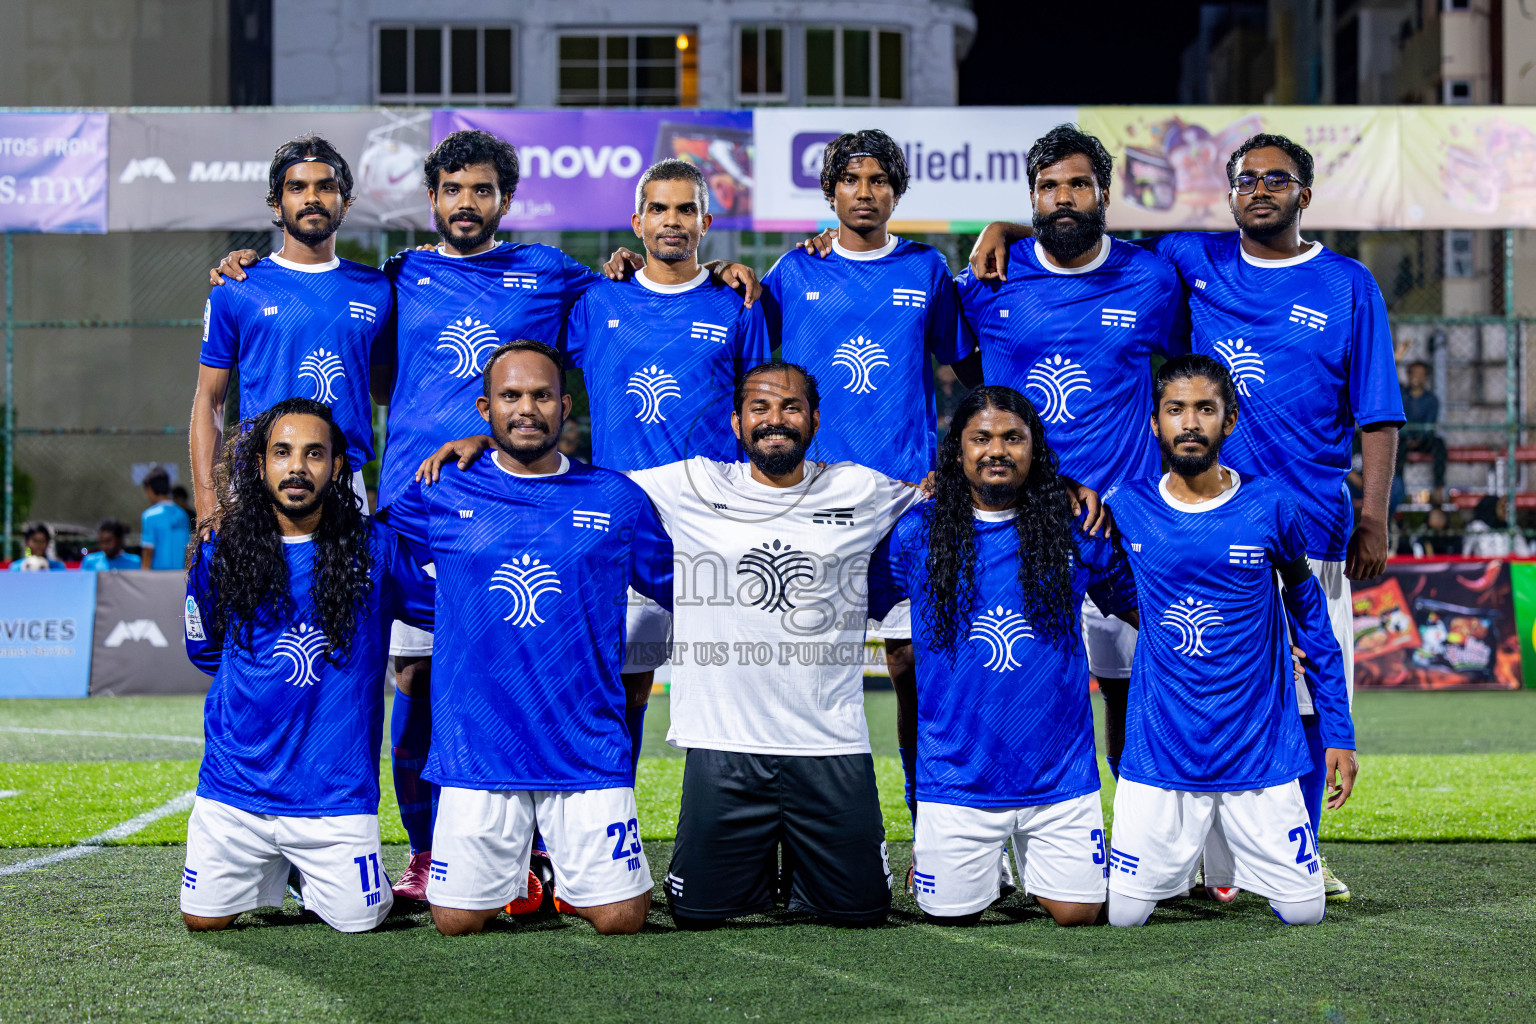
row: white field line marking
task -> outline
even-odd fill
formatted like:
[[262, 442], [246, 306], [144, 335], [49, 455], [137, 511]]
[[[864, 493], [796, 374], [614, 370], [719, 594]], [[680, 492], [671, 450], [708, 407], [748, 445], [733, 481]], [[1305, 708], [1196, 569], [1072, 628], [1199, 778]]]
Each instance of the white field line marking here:
[[101, 849], [104, 844], [116, 842], [140, 831], [162, 818], [190, 809], [193, 805], [196, 790], [188, 790], [157, 807], [125, 821], [96, 835], [86, 838], [75, 845], [44, 856], [0, 867], [0, 877], [54, 864], [84, 856]]
[[164, 734], [130, 734], [115, 732], [80, 730], [67, 730], [19, 727], [0, 727], [0, 733], [13, 733], [39, 735], [94, 737], [106, 738], [151, 740], [194, 743], [201, 745], [205, 740], [201, 737], [194, 737]]
[[0, 790], [0, 799], [8, 798], [20, 795], [22, 791], [16, 790]]

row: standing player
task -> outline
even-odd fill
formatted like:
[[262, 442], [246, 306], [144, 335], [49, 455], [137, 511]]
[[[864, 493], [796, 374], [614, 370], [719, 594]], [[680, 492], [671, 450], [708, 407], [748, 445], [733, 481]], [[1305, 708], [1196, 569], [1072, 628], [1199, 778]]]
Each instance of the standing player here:
[[[1386, 527], [1398, 428], [1404, 420], [1389, 323], [1380, 290], [1366, 266], [1301, 238], [1301, 215], [1312, 197], [1313, 159], [1307, 150], [1281, 135], [1259, 134], [1245, 141], [1228, 159], [1229, 205], [1239, 230], [1233, 233], [1184, 232], [1159, 236], [1150, 246], [1177, 269], [1188, 299], [1193, 350], [1224, 361], [1248, 410], [1227, 455], [1239, 473], [1271, 475], [1293, 493], [1300, 508], [1308, 558], [1327, 595], [1331, 625], [1342, 650], [1347, 691], [1353, 692], [1353, 611], [1348, 580], [1379, 577], [1388, 554]], [[1315, 704], [1304, 682], [1296, 685], [1314, 766], [1301, 782], [1314, 832], [1319, 828], [1324, 792], [1323, 742]], [[1018, 232], [1018, 225], [992, 225], [979, 241], [972, 265], [1006, 267], [1006, 238]], [[1363, 429], [1364, 496], [1361, 520], [1356, 524], [1344, 480], [1351, 467], [1354, 427]], [[1348, 900], [1350, 889], [1323, 865], [1330, 900]]]
[[186, 926], [193, 931], [225, 929], [243, 911], [282, 904], [290, 863], [302, 876], [304, 905], [340, 931], [363, 931], [381, 923], [393, 904], [380, 848], [378, 766], [383, 716], [382, 687], [390, 622], [399, 617], [430, 628], [434, 587], [389, 528], [361, 514], [353, 489], [347, 438], [328, 407], [315, 401], [289, 398], [255, 417], [227, 446], [219, 471], [217, 529], [201, 545], [188, 581], [185, 629], [189, 657], [214, 677], [205, 712], [206, 747], [189, 829], [180, 903]]
[[1223, 466], [1217, 458], [1238, 420], [1238, 394], [1227, 370], [1208, 356], [1193, 354], [1171, 359], [1157, 371], [1152, 426], [1172, 472], [1123, 485], [1107, 495], [1135, 576], [1139, 606], [1147, 618], [1133, 672], [1110, 859], [1110, 923], [1142, 925], [1157, 902], [1190, 889], [1202, 859], [1207, 888], [1242, 887], [1267, 896], [1277, 916], [1288, 925], [1321, 922], [1326, 904], [1317, 841], [1297, 780], [1312, 766], [1295, 699], [1286, 623], [1304, 654], [1324, 744], [1326, 772], [1342, 776], [1329, 807], [1342, 807], [1352, 789], [1357, 769], [1341, 651], [1329, 625], [1325, 592], [1308, 564], [1304, 513], [1282, 483]]
[[627, 587], [670, 605], [672, 549], [644, 492], [616, 472], [570, 461], [556, 447], [570, 405], [558, 351], [536, 340], [502, 344], [486, 358], [478, 412], [492, 430], [496, 452], [468, 469], [447, 473], [434, 487], [412, 482], [380, 516], [400, 528], [420, 560], [437, 565], [441, 641], [436, 654], [431, 743], [424, 776], [442, 788], [427, 893], [436, 927], [448, 936], [479, 931], [503, 906], [528, 896], [529, 861], [536, 829], [547, 847], [561, 900], [605, 934], [638, 932], [646, 919], [652, 883], [639, 835], [621, 669]]
[[[1139, 248], [1105, 234], [1113, 161], [1099, 140], [1070, 125], [1058, 125], [1035, 142], [1026, 158], [1035, 237], [1016, 242], [1009, 251], [1007, 281], [985, 280], [968, 268], [957, 281], [967, 323], [977, 337], [986, 381], [1018, 389], [1033, 398], [1059, 458], [1061, 473], [1101, 492], [1122, 481], [1153, 476], [1159, 467], [1155, 441], [1141, 429], [1141, 411], [1150, 405], [1150, 359], [1179, 352], [1183, 341], [1176, 340], [1182, 308], [1178, 277], [1166, 263]], [[1116, 772], [1123, 740], [1124, 707], [1136, 639], [1134, 627], [1106, 616], [1091, 599], [1083, 603], [1082, 622], [1090, 673], [1098, 680], [1106, 704], [1107, 762]]]
[[141, 568], [148, 570], [181, 570], [185, 568], [190, 529], [186, 515], [170, 498], [171, 483], [168, 473], [158, 466], [143, 479], [144, 493], [152, 503], [141, 515]]
[[281, 249], [242, 272], [240, 286], [212, 289], [205, 307], [203, 340], [190, 429], [191, 462], [197, 519], [204, 521], [217, 505], [211, 477], [219, 449], [224, 407], [232, 370], [238, 376], [240, 408], [248, 418], [291, 396], [302, 394], [331, 407], [347, 438], [350, 463], [358, 474], [351, 487], [355, 495], [364, 495], [360, 468], [373, 458], [372, 412], [369, 399], [370, 359], [375, 340], [392, 313], [389, 281], [376, 269], [336, 257], [335, 236], [352, 201], [353, 176], [345, 160], [324, 138], [308, 134], [279, 146], [270, 164], [268, 200], [284, 238]]
[[1062, 925], [1093, 925], [1103, 907], [1107, 862], [1086, 662], [1078, 636], [1084, 592], [1092, 592], [1100, 606], [1135, 624], [1133, 582], [1124, 560], [1107, 538], [1093, 538], [1078, 531], [1056, 475], [1056, 458], [1035, 410], [1020, 392], [996, 385], [974, 390], [962, 400], [941, 449], [934, 500], [906, 513], [877, 551], [870, 575], [873, 611], [901, 597], [912, 600], [915, 641], [924, 649], [917, 662], [918, 796], [913, 875], [916, 900], [931, 922], [972, 925], [999, 894], [999, 866], [1011, 838], [1026, 890]]

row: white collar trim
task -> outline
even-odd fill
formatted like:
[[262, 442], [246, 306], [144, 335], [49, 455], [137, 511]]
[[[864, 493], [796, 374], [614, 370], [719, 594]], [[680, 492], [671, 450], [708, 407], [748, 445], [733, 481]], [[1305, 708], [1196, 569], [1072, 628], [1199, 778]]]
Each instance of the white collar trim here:
[[1259, 258], [1251, 255], [1243, 249], [1239, 240], [1239, 249], [1243, 261], [1250, 265], [1266, 269], [1275, 269], [1295, 266], [1306, 262], [1317, 256], [1325, 247], [1321, 242], [1302, 240], [1303, 245], [1310, 245], [1309, 249], [1294, 257], [1276, 260]]
[[976, 520], [987, 522], [1006, 522], [1017, 518], [1020, 511], [1016, 508], [998, 511], [985, 510], [973, 507], [973, 515]]
[[285, 535], [280, 538], [283, 544], [301, 544], [311, 542], [316, 538], [315, 532], [303, 535], [297, 535], [291, 536]]
[[340, 265], [340, 257], [334, 257], [326, 263], [320, 264], [301, 264], [285, 258], [273, 252], [267, 258], [281, 268], [304, 273], [321, 273], [337, 269]]
[[635, 273], [635, 280], [643, 287], [653, 292], [661, 294], [678, 294], [687, 292], [701, 285], [707, 281], [711, 273], [707, 268], [700, 267], [699, 272], [691, 280], [677, 284], [663, 284], [652, 281], [646, 274], [643, 268]]
[[459, 259], [468, 259], [481, 257], [497, 251], [505, 243], [499, 240], [492, 247], [479, 253], [469, 254], [460, 254], [447, 252], [443, 243], [439, 243], [435, 248], [435, 252], [440, 255], [450, 258]]
[[862, 251], [852, 251], [842, 246], [835, 237], [832, 241], [832, 248], [835, 253], [847, 259], [855, 261], [869, 261], [881, 259], [891, 253], [901, 240], [898, 236], [888, 233], [888, 242], [878, 250]]
[[1074, 268], [1060, 267], [1049, 261], [1047, 254], [1039, 241], [1035, 241], [1035, 252], [1037, 260], [1043, 268], [1050, 272], [1063, 275], [1078, 275], [1092, 272], [1102, 266], [1110, 252], [1112, 239], [1107, 233], [1101, 237], [1099, 252], [1089, 263], [1081, 267]]
[[1171, 474], [1164, 473], [1159, 482], [1159, 492], [1167, 504], [1178, 511], [1196, 514], [1208, 512], [1221, 507], [1235, 496], [1241, 484], [1241, 478], [1237, 471], [1227, 466], [1221, 466], [1231, 477], [1232, 485], [1219, 496], [1209, 501], [1195, 504], [1185, 502], [1174, 497], [1169, 491], [1168, 482]]
[[509, 469], [500, 462], [501, 451], [497, 450], [492, 454], [492, 462], [500, 470], [509, 476], [522, 480], [533, 479], [544, 479], [561, 476], [567, 473], [570, 468], [570, 461], [564, 453], [560, 453], [560, 464], [558, 469], [551, 473], [538, 474], [516, 473]]

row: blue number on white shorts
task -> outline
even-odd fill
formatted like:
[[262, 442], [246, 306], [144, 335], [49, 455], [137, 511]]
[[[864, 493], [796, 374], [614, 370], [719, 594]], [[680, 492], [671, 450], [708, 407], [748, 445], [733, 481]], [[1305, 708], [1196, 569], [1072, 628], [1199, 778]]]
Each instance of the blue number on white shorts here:
[[1317, 840], [1310, 823], [1289, 830], [1288, 840], [1298, 842], [1299, 846], [1295, 861], [1299, 865], [1306, 865], [1309, 874], [1316, 874], [1319, 868], [1316, 858]]
[[[365, 895], [365, 902], [367, 906], [375, 906], [381, 901], [380, 884], [380, 870], [377, 854], [370, 854], [353, 858], [359, 869], [361, 888]], [[371, 863], [372, 871], [372, 881], [370, 885], [369, 868]]]
[[1103, 877], [1108, 878], [1108, 868], [1105, 847], [1105, 837], [1103, 829], [1091, 829], [1090, 838], [1096, 845], [1096, 851], [1093, 855], [1093, 863], [1102, 866]]
[[625, 822], [614, 822], [608, 826], [606, 835], [617, 837], [611, 858], [616, 861], [623, 860], [627, 861], [626, 867], [631, 870], [637, 870], [639, 866], [639, 857], [642, 847], [638, 834], [638, 821], [634, 817]]

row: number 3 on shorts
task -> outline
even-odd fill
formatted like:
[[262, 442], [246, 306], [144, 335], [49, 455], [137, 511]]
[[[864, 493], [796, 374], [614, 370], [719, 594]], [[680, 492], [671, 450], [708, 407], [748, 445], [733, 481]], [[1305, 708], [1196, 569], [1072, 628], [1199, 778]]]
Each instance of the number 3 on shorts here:
[[[613, 860], [625, 860], [641, 853], [642, 847], [638, 835], [638, 819], [632, 818], [625, 822], [614, 822], [607, 827], [607, 835], [617, 837], [612, 855]], [[626, 844], [626, 836], [629, 840]]]

